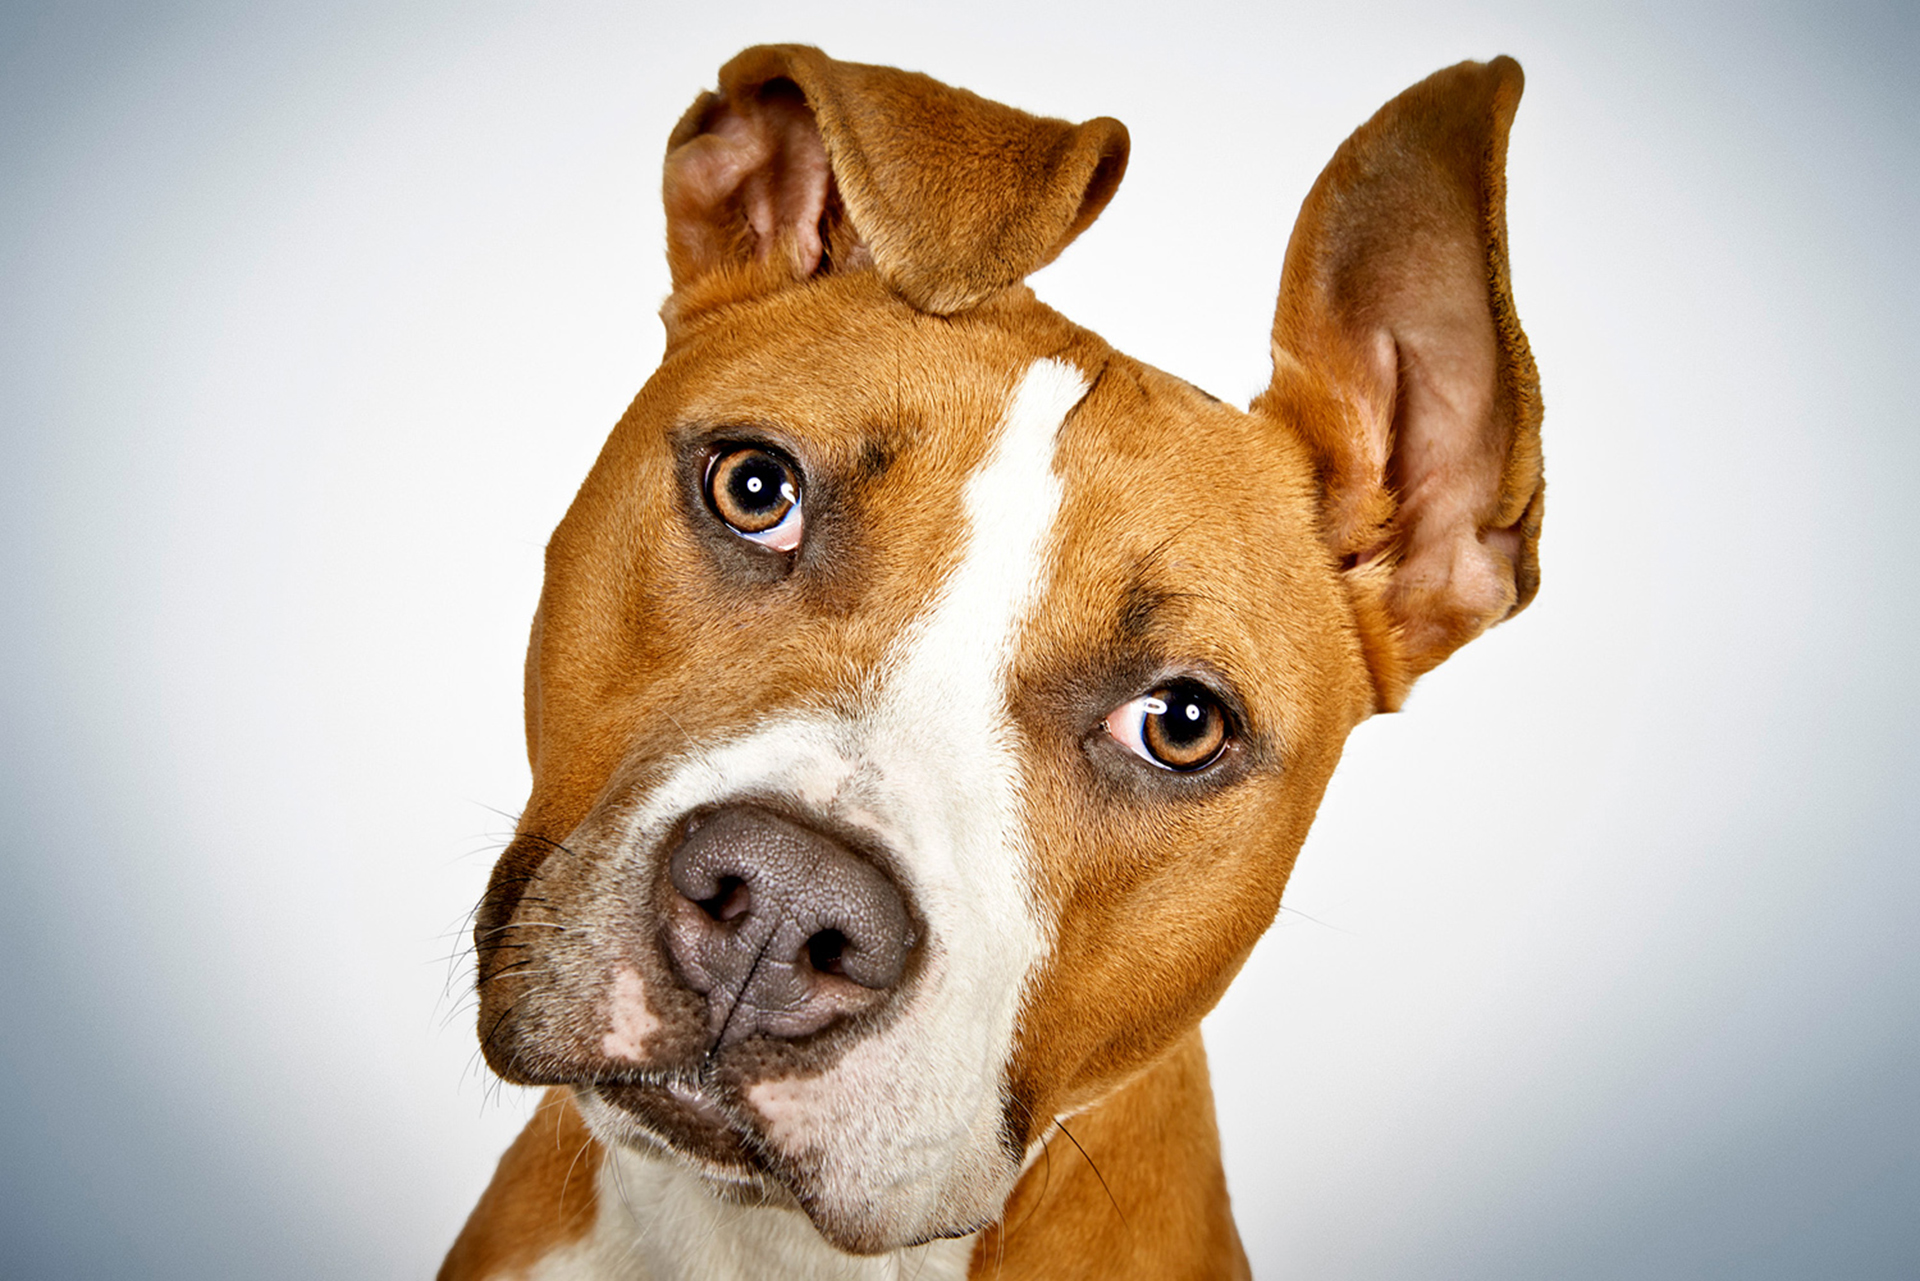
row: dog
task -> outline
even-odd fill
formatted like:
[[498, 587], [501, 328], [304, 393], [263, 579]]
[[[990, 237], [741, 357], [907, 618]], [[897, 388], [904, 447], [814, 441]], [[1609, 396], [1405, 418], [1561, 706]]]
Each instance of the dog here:
[[1268, 925], [1347, 733], [1373, 713], [1398, 710], [1416, 678], [1535, 596], [1543, 502], [1539, 379], [1511, 297], [1504, 216], [1506, 139], [1524, 81], [1512, 59], [1450, 66], [1396, 97], [1342, 145], [1303, 203], [1285, 257], [1272, 333], [1272, 381], [1244, 412], [1117, 351], [1039, 302], [1023, 281], [1095, 221], [1125, 174], [1129, 136], [1118, 121], [1042, 119], [926, 78], [787, 45], [742, 52], [671, 131], [663, 183], [671, 279], [663, 362], [618, 424], [550, 543], [524, 678], [532, 794], [475, 915], [480, 1046], [501, 1079], [550, 1088], [453, 1245], [441, 1277], [1215, 1278], [1249, 1275], [1229, 1206], [1199, 1025]]

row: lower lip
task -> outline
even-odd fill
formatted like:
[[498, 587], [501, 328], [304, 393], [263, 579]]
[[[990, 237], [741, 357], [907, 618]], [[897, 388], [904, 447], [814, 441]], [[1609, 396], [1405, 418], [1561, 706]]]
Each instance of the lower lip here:
[[698, 1089], [675, 1083], [665, 1087], [668, 1095], [702, 1121], [720, 1129], [730, 1129], [729, 1121], [712, 1099]]
[[742, 1175], [756, 1172], [756, 1165], [741, 1135], [711, 1095], [695, 1086], [663, 1083], [650, 1086], [602, 1088], [596, 1092], [638, 1132], [633, 1138], [643, 1146], [659, 1146], [713, 1170], [730, 1170]]

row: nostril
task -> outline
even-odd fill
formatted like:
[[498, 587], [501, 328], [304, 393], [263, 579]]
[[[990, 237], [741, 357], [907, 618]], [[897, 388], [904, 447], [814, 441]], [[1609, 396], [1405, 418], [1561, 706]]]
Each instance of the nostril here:
[[751, 907], [752, 896], [746, 881], [737, 877], [723, 877], [719, 879], [714, 895], [696, 901], [711, 919], [723, 923], [732, 921], [746, 913]]
[[793, 1040], [874, 1008], [899, 985], [918, 943], [906, 900], [878, 864], [824, 833], [754, 806], [738, 805], [716, 809], [688, 828], [666, 861], [661, 938], [675, 971], [692, 991], [704, 995], [715, 1044], [729, 1044], [758, 1034]]
[[848, 944], [846, 936], [837, 929], [828, 929], [817, 932], [807, 940], [806, 949], [809, 962], [815, 971], [824, 974], [844, 974], [844, 957]]

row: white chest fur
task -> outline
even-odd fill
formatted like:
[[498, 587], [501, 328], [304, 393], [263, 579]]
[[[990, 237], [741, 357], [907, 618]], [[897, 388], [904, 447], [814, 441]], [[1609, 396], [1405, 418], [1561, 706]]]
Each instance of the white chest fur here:
[[799, 1210], [787, 1207], [740, 1205], [713, 1195], [699, 1179], [676, 1163], [616, 1149], [605, 1157], [596, 1177], [597, 1213], [594, 1227], [585, 1237], [543, 1259], [525, 1273], [529, 1281], [583, 1281], [616, 1278], [626, 1281], [758, 1281], [774, 1277], [797, 1281], [959, 1281], [967, 1274], [974, 1239], [943, 1240], [879, 1256], [851, 1257], [826, 1244]]

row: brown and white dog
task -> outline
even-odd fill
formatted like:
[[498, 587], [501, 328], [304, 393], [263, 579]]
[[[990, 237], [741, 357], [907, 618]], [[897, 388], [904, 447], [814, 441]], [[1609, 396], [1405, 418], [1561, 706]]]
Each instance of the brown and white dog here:
[[1343, 145], [1308, 196], [1289, 243], [1273, 326], [1273, 381], [1245, 413], [1122, 354], [1041, 304], [1021, 281], [1090, 225], [1121, 181], [1129, 146], [1121, 124], [1040, 119], [919, 76], [778, 45], [741, 53], [672, 131], [663, 180], [672, 276], [665, 359], [616, 428], [551, 542], [525, 675], [532, 795], [476, 917], [481, 1046], [502, 1078], [553, 1087], [451, 1248], [442, 1277], [1226, 1277], [1248, 1272], [1230, 1213], [1199, 1025], [1269, 923], [1346, 735], [1462, 644], [1530, 601], [1543, 502], [1537, 376], [1509, 293], [1503, 159], [1523, 77], [1511, 59], [1449, 67], [1395, 98]]

